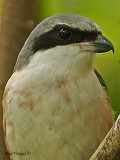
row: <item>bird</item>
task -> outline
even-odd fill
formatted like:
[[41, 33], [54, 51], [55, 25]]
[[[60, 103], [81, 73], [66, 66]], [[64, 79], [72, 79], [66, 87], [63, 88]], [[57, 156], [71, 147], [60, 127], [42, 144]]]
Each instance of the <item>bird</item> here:
[[100, 144], [112, 126], [113, 124], [113, 113], [107, 88], [105, 82], [101, 76], [93, 66], [93, 62], [98, 52], [98, 54], [110, 51], [114, 51], [114, 47], [111, 41], [102, 35], [101, 29], [93, 20], [79, 15], [71, 14], [58, 14], [47, 18], [37, 25], [35, 29], [31, 32], [19, 54], [12, 74], [6, 85], [3, 97], [3, 124], [5, 140], [8, 152], [12, 160], [88, 160], [92, 155]]

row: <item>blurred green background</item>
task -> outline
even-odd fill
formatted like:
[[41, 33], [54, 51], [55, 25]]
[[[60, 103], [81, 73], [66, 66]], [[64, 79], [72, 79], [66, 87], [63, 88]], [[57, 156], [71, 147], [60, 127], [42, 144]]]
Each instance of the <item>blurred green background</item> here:
[[[97, 55], [94, 65], [95, 67], [102, 76], [104, 79], [107, 85], [111, 100], [112, 106], [115, 112], [115, 119], [120, 113], [120, 0], [42, 0], [38, 0], [39, 5], [38, 6], [39, 10], [38, 14], [38, 18], [39, 22], [43, 19], [49, 16], [56, 14], [66, 13], [77, 14], [88, 17], [97, 23], [100, 27], [104, 36], [106, 36], [114, 45], [115, 49], [115, 53], [113, 56], [112, 52]], [[1, 5], [1, 0], [0, 1], [0, 7]]]

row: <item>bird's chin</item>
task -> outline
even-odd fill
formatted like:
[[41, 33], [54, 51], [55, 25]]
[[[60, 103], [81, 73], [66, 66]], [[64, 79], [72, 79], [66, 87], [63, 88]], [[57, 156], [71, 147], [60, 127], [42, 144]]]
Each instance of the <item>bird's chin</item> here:
[[74, 46], [75, 46], [79, 48], [79, 54], [81, 54], [81, 52], [84, 57], [89, 56], [95, 56], [96, 54], [96, 50], [95, 52], [94, 46], [90, 46], [87, 42], [85, 43], [75, 43], [71, 45]]
[[82, 43], [78, 44], [79, 48], [80, 48], [81, 52], [84, 52], [88, 54], [96, 54], [96, 52], [94, 46], [89, 43], [85, 42], [87, 43]]

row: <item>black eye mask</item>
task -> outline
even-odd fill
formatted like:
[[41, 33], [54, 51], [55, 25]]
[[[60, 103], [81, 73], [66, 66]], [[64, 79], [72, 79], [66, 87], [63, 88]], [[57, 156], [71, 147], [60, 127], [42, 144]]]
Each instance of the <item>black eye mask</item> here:
[[56, 46], [66, 45], [74, 43], [89, 42], [96, 40], [96, 39], [99, 33], [100, 34], [102, 33], [95, 31], [82, 31], [78, 29], [74, 28], [75, 29], [68, 27], [70, 26], [64, 25], [57, 25], [49, 31], [40, 36], [35, 38], [33, 44], [32, 48], [34, 53], [35, 53], [39, 50], [43, 50], [52, 48]]

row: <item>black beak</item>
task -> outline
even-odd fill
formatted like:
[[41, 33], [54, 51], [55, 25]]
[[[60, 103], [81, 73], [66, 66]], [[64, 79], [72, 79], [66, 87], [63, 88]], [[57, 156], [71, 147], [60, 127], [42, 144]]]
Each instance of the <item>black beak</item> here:
[[91, 44], [94, 48], [94, 52], [99, 53], [107, 52], [111, 50], [113, 51], [113, 55], [114, 53], [114, 47], [112, 43], [105, 37], [103, 35], [99, 34], [96, 40], [91, 42]]
[[114, 54], [114, 47], [112, 43], [106, 38], [101, 34], [99, 34], [98, 33], [97, 38], [93, 39], [95, 40], [80, 43], [80, 45], [83, 51], [85, 51], [93, 53], [100, 53], [107, 52], [111, 50], [112, 50]]

